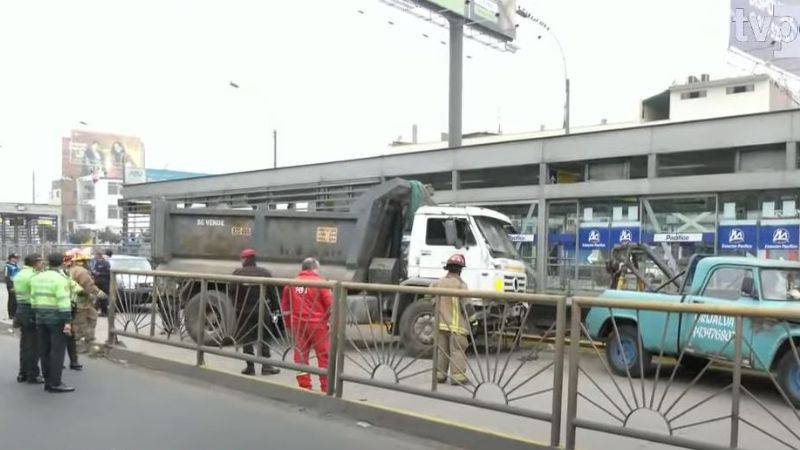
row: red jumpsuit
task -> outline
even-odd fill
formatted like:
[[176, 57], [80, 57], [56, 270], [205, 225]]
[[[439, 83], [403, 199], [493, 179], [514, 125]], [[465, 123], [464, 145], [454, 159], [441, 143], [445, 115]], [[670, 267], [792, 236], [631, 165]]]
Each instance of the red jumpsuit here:
[[[310, 350], [314, 349], [318, 362], [318, 368], [328, 368], [329, 336], [329, 320], [333, 299], [330, 290], [310, 287], [292, 286], [286, 286], [283, 291], [280, 305], [286, 328], [290, 331], [295, 342], [294, 347], [294, 360], [296, 364], [308, 365]], [[298, 385], [302, 388], [312, 390], [311, 379], [309, 373], [300, 373], [297, 377]], [[296, 279], [302, 280], [323, 280], [313, 271], [302, 271]], [[326, 392], [328, 387], [328, 376], [320, 376], [321, 391]]]

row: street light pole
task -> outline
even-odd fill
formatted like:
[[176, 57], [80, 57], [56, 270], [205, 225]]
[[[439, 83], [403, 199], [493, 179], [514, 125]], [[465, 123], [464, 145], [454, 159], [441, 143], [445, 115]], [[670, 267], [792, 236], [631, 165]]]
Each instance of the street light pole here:
[[273, 168], [277, 168], [277, 130], [273, 128]]
[[464, 19], [459, 17], [449, 17], [449, 24], [450, 39], [449, 46], [449, 116], [448, 139], [448, 147], [453, 148], [460, 147], [462, 143], [462, 116], [463, 82], [463, 37]]

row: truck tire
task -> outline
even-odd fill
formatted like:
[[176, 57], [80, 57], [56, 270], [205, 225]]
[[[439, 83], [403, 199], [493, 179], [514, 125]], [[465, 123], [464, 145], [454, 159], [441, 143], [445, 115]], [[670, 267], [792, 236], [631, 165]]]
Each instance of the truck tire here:
[[433, 305], [428, 299], [424, 298], [415, 301], [406, 307], [402, 315], [400, 322], [400, 336], [406, 352], [408, 356], [415, 357], [426, 358], [432, 356], [432, 348], [435, 329], [435, 319]]
[[652, 372], [652, 355], [647, 351], [643, 349], [641, 359], [643, 366], [640, 371], [639, 338], [637, 327], [633, 325], [618, 325], [619, 337], [613, 329], [606, 340], [606, 358], [611, 369], [616, 375], [623, 376], [630, 374], [630, 378], [639, 378], [642, 372], [646, 375]]
[[208, 290], [206, 296], [206, 317], [205, 324], [200, 323], [199, 309], [203, 293], [198, 293], [192, 296], [184, 306], [184, 318], [186, 328], [191, 338], [196, 342], [200, 342], [204, 345], [222, 346], [231, 345], [235, 342], [236, 328], [236, 315], [233, 303], [225, 293], [215, 290]]
[[780, 387], [789, 399], [795, 408], [800, 409], [800, 365], [795, 357], [794, 352], [789, 349], [781, 358], [777, 367], [777, 376]]

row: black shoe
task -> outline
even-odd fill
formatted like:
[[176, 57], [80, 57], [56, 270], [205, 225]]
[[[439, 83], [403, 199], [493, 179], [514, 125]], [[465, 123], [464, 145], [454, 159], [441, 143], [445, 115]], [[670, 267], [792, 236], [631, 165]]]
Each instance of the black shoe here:
[[28, 377], [27, 380], [26, 380], [28, 384], [44, 384], [45, 382], [44, 378], [40, 376], [35, 376], [33, 377]]
[[49, 389], [46, 388], [47, 391], [51, 393], [66, 393], [73, 392], [77, 389], [75, 387], [69, 386], [62, 383], [63, 384], [61, 384], [57, 386], [50, 386]]
[[70, 370], [79, 371], [80, 371], [83, 369], [83, 365], [79, 364], [70, 364], [70, 367], [69, 365]]
[[17, 378], [16, 378], [18, 383], [22, 383], [26, 381], [27, 380], [27, 376], [23, 374], [18, 374]]
[[269, 365], [262, 365], [261, 371], [261, 375], [275, 375], [280, 373], [280, 369]]
[[255, 375], [255, 370], [254, 366], [248, 366], [240, 372], [244, 375], [251, 375], [249, 376]]

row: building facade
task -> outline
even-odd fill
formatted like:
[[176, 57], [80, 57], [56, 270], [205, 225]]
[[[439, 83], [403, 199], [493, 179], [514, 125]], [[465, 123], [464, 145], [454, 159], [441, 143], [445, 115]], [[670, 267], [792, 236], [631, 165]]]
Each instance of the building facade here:
[[371, 158], [127, 186], [123, 190], [124, 217], [146, 214], [148, 201], [161, 197], [185, 204], [234, 207], [265, 205], [275, 208], [330, 209], [353, 199], [370, 186], [395, 177], [419, 180], [433, 186], [437, 203], [486, 206], [509, 215], [516, 225], [515, 239], [523, 256], [536, 268], [538, 289], [598, 290], [608, 283], [603, 266], [613, 245], [624, 240], [648, 245], [678, 271], [693, 253], [737, 254], [797, 260], [800, 243], [800, 176], [797, 144], [800, 139], [800, 109], [734, 116], [676, 122], [654, 122], [614, 129], [521, 139], [420, 152], [396, 153]]
[[57, 206], [23, 203], [0, 203], [0, 247], [11, 248], [49, 243], [59, 243], [59, 234], [58, 229], [60, 210]]

